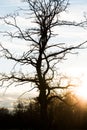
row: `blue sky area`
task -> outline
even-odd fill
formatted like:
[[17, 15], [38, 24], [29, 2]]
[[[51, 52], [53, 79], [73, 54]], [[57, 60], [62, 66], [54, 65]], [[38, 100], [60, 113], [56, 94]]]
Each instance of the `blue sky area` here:
[[[2, 14], [12, 12], [16, 9], [17, 9], [17, 7], [21, 6], [19, 5], [24, 6], [25, 3], [23, 2], [20, 1], [22, 0], [1, 0], [0, 3], [0, 14]], [[71, 7], [72, 5], [73, 7], [74, 9], [74, 6], [83, 6], [87, 5], [87, 0], [70, 0], [69, 2]]]
[[18, 9], [18, 7], [22, 7], [26, 4], [23, 2], [20, 1], [22, 0], [3, 0], [1, 1], [0, 2], [0, 15], [3, 15], [4, 13], [4, 15], [8, 13], [11, 13]]

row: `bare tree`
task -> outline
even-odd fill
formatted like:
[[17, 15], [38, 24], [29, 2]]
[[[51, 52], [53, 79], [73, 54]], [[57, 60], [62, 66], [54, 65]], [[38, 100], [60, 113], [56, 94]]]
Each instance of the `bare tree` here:
[[[29, 16], [26, 19], [26, 21], [31, 18], [34, 22], [35, 23], [35, 27], [30, 27], [24, 30], [17, 24], [16, 15], [8, 15], [4, 17], [0, 18], [8, 25], [14, 27], [16, 31], [15, 32], [9, 31], [4, 31], [4, 34], [11, 37], [11, 38], [15, 38], [19, 39], [24, 40], [29, 43], [30, 47], [28, 51], [23, 52], [22, 54], [18, 56], [14, 54], [8, 49], [1, 45], [1, 51], [3, 55], [1, 55], [9, 60], [12, 60], [16, 62], [14, 66], [15, 69], [17, 64], [29, 66], [33, 66], [32, 67], [34, 71], [33, 75], [27, 75], [31, 73], [30, 72], [30, 71], [26, 74], [21, 71], [18, 72], [14, 71], [10, 72], [9, 74], [3, 73], [0, 74], [0, 80], [2, 84], [1, 85], [8, 82], [8, 86], [9, 86], [16, 83], [17, 85], [21, 85], [32, 82], [33, 86], [32, 90], [36, 87], [39, 91], [39, 95], [38, 100], [40, 104], [40, 108], [42, 125], [45, 126], [47, 125], [47, 105], [48, 103], [51, 99], [56, 97], [63, 101], [63, 98], [59, 95], [52, 95], [51, 92], [53, 92], [57, 89], [61, 89], [63, 90], [65, 89], [73, 86], [73, 85], [69, 80], [65, 86], [61, 83], [61, 79], [57, 79], [57, 74], [56, 76], [57, 70], [56, 68], [62, 59], [63, 61], [65, 57], [68, 53], [72, 53], [73, 50], [82, 48], [86, 42], [80, 43], [78, 45], [63, 43], [50, 43], [52, 37], [53, 39], [56, 35], [53, 30], [55, 27], [66, 26], [76, 26], [83, 27], [86, 23], [86, 21], [78, 23], [67, 21], [60, 20], [60, 19], [59, 15], [66, 10], [69, 3], [68, 0], [27, 0], [28, 5], [28, 9], [19, 9], [27, 13], [25, 14]], [[9, 20], [11, 17], [11, 21]]]

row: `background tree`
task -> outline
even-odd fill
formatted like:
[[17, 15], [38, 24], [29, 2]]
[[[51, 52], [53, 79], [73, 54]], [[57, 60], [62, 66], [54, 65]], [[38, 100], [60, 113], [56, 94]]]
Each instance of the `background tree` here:
[[[8, 49], [1, 45], [1, 57], [4, 57], [10, 60], [16, 61], [14, 67], [13, 65], [14, 71], [12, 70], [9, 74], [5, 73], [1, 73], [0, 76], [1, 85], [7, 84], [5, 85], [9, 86], [14, 84], [21, 85], [26, 84], [31, 82], [33, 86], [31, 90], [35, 88], [37, 88], [39, 92], [38, 100], [40, 104], [41, 125], [42, 126], [47, 126], [48, 124], [47, 106], [51, 99], [55, 97], [59, 98], [62, 101], [64, 101], [62, 96], [54, 91], [57, 89], [61, 90], [60, 89], [64, 90], [65, 89], [74, 86], [71, 82], [67, 80], [67, 84], [64, 84], [60, 81], [68, 79], [65, 77], [60, 79], [58, 77], [57, 66], [60, 62], [60, 61], [65, 59], [66, 55], [70, 53], [74, 50], [76, 49], [80, 49], [86, 42], [80, 43], [78, 45], [72, 44], [62, 43], [53, 43], [52, 44], [51, 39], [55, 37], [57, 35], [53, 32], [55, 27], [57, 28], [61, 26], [76, 26], [83, 27], [86, 23], [86, 21], [78, 23], [68, 21], [60, 20], [60, 16], [62, 12], [66, 11], [67, 7], [69, 3], [68, 0], [25, 0], [28, 4], [28, 9], [19, 9], [22, 11], [26, 12], [25, 19], [26, 17], [26, 21], [30, 19], [32, 19], [33, 22], [35, 26], [36, 27], [32, 27], [28, 26], [26, 30], [26, 27], [25, 29], [19, 26], [17, 22], [17, 20], [18, 14], [11, 15], [11, 14], [1, 18], [1, 20], [3, 20], [5, 24], [10, 26], [14, 28], [14, 31], [13, 29], [9, 31], [4, 31], [4, 34], [11, 37], [11, 38], [18, 39], [26, 41], [29, 46], [28, 45], [28, 50], [18, 55], [13, 53]], [[31, 70], [30, 69], [26, 70], [29, 72], [26, 74], [22, 72], [24, 71], [16, 71], [16, 68], [17, 64], [23, 65], [24, 67], [27, 66], [31, 68], [32, 65], [32, 70], [33, 74], [31, 74]], [[50, 96], [51, 92], [52, 92], [56, 93]], [[30, 83], [29, 86], [30, 88]]]

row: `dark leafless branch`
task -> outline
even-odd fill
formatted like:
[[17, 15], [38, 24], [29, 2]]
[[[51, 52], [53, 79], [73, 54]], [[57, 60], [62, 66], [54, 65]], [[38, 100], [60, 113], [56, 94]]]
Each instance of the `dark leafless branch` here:
[[66, 53], [64, 52], [68, 53], [72, 50], [78, 49], [82, 49], [82, 47], [86, 42], [87, 44], [87, 41], [84, 42], [75, 46], [65, 48], [62, 50], [58, 52], [54, 52], [54, 53], [48, 55], [47, 58], [54, 57], [61, 54]]

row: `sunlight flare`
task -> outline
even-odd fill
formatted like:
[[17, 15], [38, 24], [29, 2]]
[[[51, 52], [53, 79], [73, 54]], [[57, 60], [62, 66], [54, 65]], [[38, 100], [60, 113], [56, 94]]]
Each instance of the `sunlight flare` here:
[[82, 99], [80, 100], [84, 100], [87, 101], [87, 76], [84, 76], [82, 79], [82, 83], [80, 87], [76, 87], [78, 88], [75, 90], [76, 95], [80, 98]]

